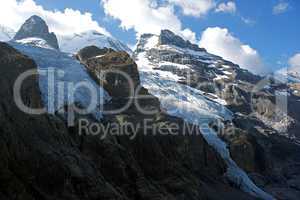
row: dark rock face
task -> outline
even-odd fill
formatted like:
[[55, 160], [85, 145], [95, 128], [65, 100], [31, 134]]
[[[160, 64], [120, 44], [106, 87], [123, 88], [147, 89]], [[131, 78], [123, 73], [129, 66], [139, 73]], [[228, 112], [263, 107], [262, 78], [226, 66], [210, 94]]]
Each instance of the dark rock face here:
[[[57, 115], [29, 115], [20, 111], [14, 103], [12, 90], [14, 82], [19, 75], [29, 69], [37, 69], [34, 61], [21, 54], [5, 43], [0, 43], [0, 71], [1, 75], [0, 106], [0, 198], [5, 200], [42, 199], [57, 199], [90, 200], [102, 199], [113, 200], [119, 199], [130, 200], [186, 199], [190, 200], [207, 199], [253, 199], [247, 195], [232, 187], [222, 179], [226, 167], [223, 161], [205, 141], [202, 136], [196, 133], [188, 136], [153, 135], [152, 129], [149, 130], [149, 135], [144, 135], [140, 130], [133, 141], [127, 135], [122, 136], [110, 135], [104, 139], [100, 139], [100, 135], [93, 135], [88, 132], [78, 135], [78, 124], [74, 127], [66, 127], [65, 122]], [[173, 122], [179, 124], [181, 133], [184, 129], [183, 120], [160, 113], [156, 115], [143, 116], [130, 108], [121, 114], [112, 116], [106, 116], [100, 124], [105, 125], [111, 122], [123, 123], [127, 121], [137, 123], [147, 118], [152, 121], [152, 126], [167, 125]], [[26, 105], [36, 108], [40, 108], [42, 103], [38, 86], [38, 77], [33, 77], [26, 80], [21, 90], [21, 96]], [[84, 116], [89, 122], [96, 122], [91, 116]]]
[[[1, 132], [0, 141], [0, 155], [1, 159], [0, 168], [0, 195], [1, 199], [86, 199], [104, 198], [111, 199], [122, 199], [120, 194], [114, 190], [112, 186], [107, 183], [91, 162], [91, 161], [81, 154], [77, 145], [71, 137], [68, 129], [60, 118], [48, 115], [29, 115], [22, 112], [15, 105], [12, 93], [14, 82], [19, 75], [27, 70], [36, 69], [34, 61], [21, 54], [6, 44], [0, 42], [0, 69], [2, 76], [0, 83], [2, 87], [0, 91], [0, 95], [6, 98], [1, 98], [0, 103], [0, 128]], [[23, 85], [21, 92], [22, 98], [26, 105], [36, 108], [40, 108], [42, 103], [38, 86], [38, 77], [30, 77]]]
[[49, 45], [56, 49], [59, 49], [59, 47], [57, 39], [55, 34], [49, 32], [49, 29], [46, 23], [43, 19], [38, 16], [35, 16], [35, 15], [26, 20], [26, 21], [21, 27], [19, 31], [16, 34], [14, 38], [14, 40], [20, 40], [25, 38], [34, 37], [41, 38], [45, 40]]
[[112, 97], [119, 98], [133, 96], [135, 90], [140, 84], [139, 74], [136, 63], [131, 59], [128, 53], [124, 52], [116, 52], [111, 49], [101, 49], [92, 46], [83, 49], [79, 52], [77, 56], [87, 67], [87, 68], [94, 78], [95, 77]]
[[174, 45], [183, 48], [188, 48], [192, 50], [199, 51], [206, 51], [205, 49], [197, 47], [199, 46], [191, 43], [192, 42], [186, 41], [180, 37], [176, 35], [172, 32], [168, 30], [162, 30], [160, 35], [159, 38], [159, 44], [162, 45]]
[[86, 63], [88, 59], [98, 56], [101, 56], [107, 53], [115, 52], [113, 51], [115, 50], [108, 48], [99, 49], [98, 47], [94, 46], [89, 46], [82, 49], [77, 53], [76, 58], [82, 63]]

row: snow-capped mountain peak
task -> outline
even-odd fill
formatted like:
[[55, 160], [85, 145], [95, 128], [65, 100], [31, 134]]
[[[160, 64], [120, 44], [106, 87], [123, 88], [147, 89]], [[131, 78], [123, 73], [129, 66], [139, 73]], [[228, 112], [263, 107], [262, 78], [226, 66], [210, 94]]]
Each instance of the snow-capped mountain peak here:
[[18, 31], [13, 39], [16, 40], [21, 40], [27, 38], [40, 38], [44, 40], [52, 47], [56, 49], [59, 49], [59, 47], [56, 36], [54, 33], [50, 33], [49, 30], [48, 26], [44, 20], [40, 17], [35, 15], [25, 21], [25, 22]]
[[187, 40], [185, 40], [179, 36], [168, 30], [162, 30], [159, 36], [159, 44], [162, 45], [173, 45], [181, 48], [185, 48], [197, 51], [202, 51], [206, 52], [207, 51], [203, 48], [200, 48], [198, 45], [194, 44]]
[[133, 51], [124, 44], [116, 39], [93, 30], [90, 31], [88, 31], [80, 33], [75, 33], [71, 35], [58, 35], [58, 39], [60, 44], [61, 50], [61, 51], [69, 53], [76, 53], [81, 49], [87, 46], [96, 46], [100, 48], [104, 48], [105, 47], [120, 51], [125, 51], [129, 53]]

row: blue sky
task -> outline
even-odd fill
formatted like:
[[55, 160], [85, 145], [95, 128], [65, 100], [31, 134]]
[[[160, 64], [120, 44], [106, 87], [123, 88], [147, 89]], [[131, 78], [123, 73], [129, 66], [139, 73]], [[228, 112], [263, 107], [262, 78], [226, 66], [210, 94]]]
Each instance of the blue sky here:
[[[174, 17], [181, 26], [175, 30], [181, 31], [187, 28], [196, 35], [197, 42], [200, 42], [203, 32], [209, 27], [216, 27], [221, 28], [208, 31], [206, 32], [212, 34], [218, 32], [214, 40], [202, 41], [200, 43], [215, 53], [224, 54], [225, 58], [231, 58], [232, 54], [238, 52], [240, 47], [244, 45], [248, 45], [255, 55], [248, 57], [241, 61], [237, 58], [230, 59], [241, 65], [243, 64], [251, 66], [251, 62], [258, 63], [268, 69], [275, 70], [287, 66], [290, 58], [300, 52], [300, 19], [300, 1], [296, 0], [235, 0], [230, 1], [226, 0], [128, 0], [118, 0], [126, 6], [121, 7], [122, 11], [127, 10], [123, 15], [119, 15], [119, 11], [113, 4], [109, 5], [111, 10], [104, 9], [104, 4], [99, 0], [33, 0], [38, 5], [43, 6], [43, 9], [52, 11], [58, 10], [63, 12], [65, 8], [70, 8], [74, 10], [78, 10], [83, 13], [88, 12], [92, 14], [92, 19], [98, 22], [99, 26], [104, 28], [115, 37], [127, 44], [132, 45], [136, 43], [137, 33], [143, 33], [143, 25], [147, 27], [147, 21], [127, 19], [126, 16], [137, 12], [141, 6], [132, 5], [136, 2], [142, 1], [154, 2], [156, 3], [150, 6], [153, 12], [161, 7], [168, 6], [173, 12], [167, 16], [174, 16], [167, 25], [172, 25]], [[197, 13], [189, 14], [186, 6], [186, 2], [190, 2], [193, 6], [201, 1], [213, 3], [210, 8], [204, 11], [199, 7], [201, 14], [197, 15]], [[236, 9], [217, 11], [221, 4], [228, 5], [228, 1], [234, 3]], [[223, 49], [218, 49], [217, 45], [211, 47], [209, 44], [220, 41], [221, 30], [225, 31], [223, 36]], [[108, 4], [112, 1], [119, 1], [117, 0], [103, 0]], [[229, 36], [234, 42], [226, 42]], [[227, 48], [232, 50], [232, 52], [224, 52]], [[166, 23], [162, 23], [159, 27], [163, 28]], [[132, 18], [140, 18], [135, 14]], [[153, 23], [160, 23], [160, 21], [153, 21]], [[192, 8], [193, 12], [198, 10]], [[122, 22], [123, 28], [119, 26]], [[233, 45], [228, 47], [225, 45]]]

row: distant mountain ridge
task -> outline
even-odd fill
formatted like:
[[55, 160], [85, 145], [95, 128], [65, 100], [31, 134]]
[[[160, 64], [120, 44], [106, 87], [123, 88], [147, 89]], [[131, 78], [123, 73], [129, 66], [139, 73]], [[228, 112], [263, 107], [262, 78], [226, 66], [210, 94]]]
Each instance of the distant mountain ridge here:
[[61, 51], [71, 53], [76, 53], [83, 48], [89, 46], [96, 46], [99, 48], [105, 48], [103, 47], [111, 48], [118, 51], [125, 51], [131, 54], [132, 50], [124, 44], [118, 40], [112, 37], [102, 34], [97, 31], [91, 30], [92, 31], [88, 31], [81, 33], [75, 33], [71, 35], [58, 35], [58, 39], [61, 47]]
[[[75, 54], [81, 49], [87, 46], [93, 45], [102, 48], [111, 48], [118, 51], [125, 51], [131, 54], [133, 52], [129, 47], [118, 40], [110, 36], [105, 35], [94, 30], [92, 30], [80, 33], [76, 33], [69, 35], [61, 35], [49, 32], [49, 28], [47, 24], [41, 17], [35, 15], [28, 18], [25, 22], [20, 28], [17, 33], [10, 29], [0, 25], [0, 41], [11, 41], [9, 40], [19, 41], [24, 44], [27, 43], [30, 45], [44, 46], [45, 47], [49, 46], [60, 51], [68, 53]], [[42, 42], [43, 39], [46, 42]]]

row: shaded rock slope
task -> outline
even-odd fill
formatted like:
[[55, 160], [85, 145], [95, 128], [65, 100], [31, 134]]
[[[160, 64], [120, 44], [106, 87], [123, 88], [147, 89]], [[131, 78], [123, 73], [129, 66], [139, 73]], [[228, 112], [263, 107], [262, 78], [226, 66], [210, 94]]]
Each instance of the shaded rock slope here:
[[[14, 82], [19, 75], [29, 69], [37, 69], [35, 62], [27, 56], [23, 55], [5, 43], [0, 43], [0, 69], [2, 78], [0, 80], [1, 89], [0, 110], [0, 155], [1, 159], [0, 166], [0, 199], [6, 200], [17, 199], [71, 199], [78, 200], [115, 199], [204, 199], [251, 199], [253, 198], [232, 187], [223, 177], [226, 167], [223, 161], [207, 143], [200, 134], [185, 136], [180, 135], [174, 136], [160, 135], [152, 136], [153, 132], [149, 130], [149, 135], [144, 135], [140, 130], [134, 140], [130, 140], [128, 136], [118, 136], [110, 135], [103, 140], [99, 136], [93, 136], [87, 132], [81, 135], [78, 134], [78, 126], [67, 127], [61, 115], [29, 115], [21, 112], [14, 102], [13, 95], [13, 88]], [[175, 117], [171, 117], [160, 112], [154, 116], [152, 115], [145, 116], [130, 108], [118, 115], [105, 116], [101, 122], [105, 125], [111, 122], [122, 123], [129, 121], [136, 123], [147, 118], [152, 121], [152, 127], [160, 125], [168, 126], [169, 123], [174, 122], [180, 125], [180, 132], [183, 132], [183, 121]], [[31, 107], [38, 108], [42, 107], [42, 102], [38, 84], [38, 77], [34, 76], [26, 80], [21, 90], [21, 96], [25, 104]], [[92, 116], [84, 116], [91, 122], [95, 122]], [[113, 98], [110, 106], [115, 107], [113, 102], [119, 100]], [[115, 57], [108, 55], [106, 59]], [[97, 62], [102, 63], [101, 59]]]

